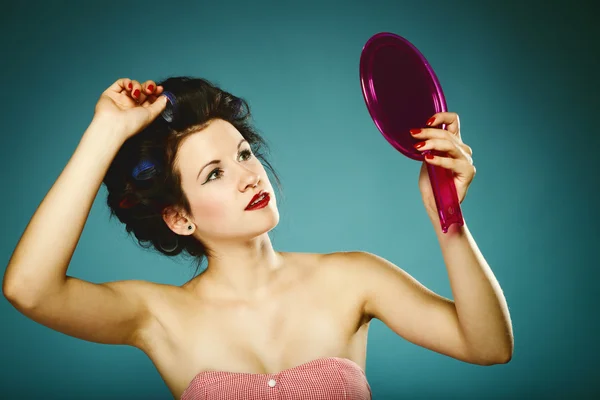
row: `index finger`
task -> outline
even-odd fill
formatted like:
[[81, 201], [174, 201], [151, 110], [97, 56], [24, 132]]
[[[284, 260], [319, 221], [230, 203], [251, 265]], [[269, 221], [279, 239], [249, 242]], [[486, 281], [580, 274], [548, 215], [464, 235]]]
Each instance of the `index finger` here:
[[460, 135], [460, 122], [458, 114], [453, 112], [441, 112], [433, 115], [431, 119], [427, 121], [427, 126], [436, 126], [442, 124], [446, 124], [446, 130], [451, 133], [456, 135]]
[[110, 91], [118, 93], [120, 93], [124, 90], [126, 90], [127, 86], [131, 83], [131, 79], [127, 78], [121, 78], [116, 81], [109, 87], [105, 91]]

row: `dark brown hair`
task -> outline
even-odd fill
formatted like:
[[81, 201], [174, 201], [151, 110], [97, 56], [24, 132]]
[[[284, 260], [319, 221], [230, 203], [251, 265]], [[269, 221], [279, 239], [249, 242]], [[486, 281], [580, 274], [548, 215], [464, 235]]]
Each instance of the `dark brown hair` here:
[[[281, 185], [279, 178], [266, 158], [267, 144], [250, 123], [251, 114], [249, 106], [246, 101], [223, 90], [204, 79], [185, 77], [172, 77], [156, 84], [162, 86], [176, 97], [176, 111], [173, 121], [168, 123], [159, 116], [152, 124], [125, 142], [113, 160], [103, 181], [108, 191], [107, 202], [111, 212], [111, 218], [115, 216], [124, 224], [127, 232], [134, 235], [139, 245], [145, 248], [154, 248], [166, 256], [188, 255], [196, 258], [198, 268], [209, 251], [203, 244], [192, 236], [181, 236], [174, 233], [163, 220], [162, 213], [166, 207], [173, 206], [191, 214], [190, 205], [181, 187], [181, 176], [174, 166], [178, 149], [182, 141], [189, 135], [206, 127], [211, 120], [222, 119], [232, 124], [249, 143], [255, 156], [259, 159], [274, 178], [280, 189]], [[149, 179], [143, 180], [136, 179], [132, 176], [134, 168], [142, 161], [153, 165]]]

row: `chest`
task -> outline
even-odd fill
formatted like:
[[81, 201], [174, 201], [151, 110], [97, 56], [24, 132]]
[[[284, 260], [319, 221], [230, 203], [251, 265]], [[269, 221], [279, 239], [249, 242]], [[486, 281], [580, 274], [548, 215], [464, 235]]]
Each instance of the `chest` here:
[[354, 346], [357, 339], [356, 335], [361, 325], [360, 303], [341, 287], [304, 283], [288, 288], [280, 293], [254, 302], [204, 302], [200, 304], [181, 304], [164, 314], [161, 325], [164, 332], [161, 348], [155, 350], [156, 357], [166, 360], [173, 359], [168, 364], [188, 365], [191, 371], [211, 370], [237, 372], [270, 373], [288, 368], [319, 357], [334, 356], [346, 357], [350, 348]]
[[200, 368], [238, 372], [267, 373], [285, 368], [300, 362], [325, 355], [336, 355], [344, 351], [356, 330], [359, 313], [357, 308], [334, 293], [324, 293], [319, 291], [298, 289], [289, 291], [282, 295], [251, 304], [211, 304], [203, 306], [201, 312], [183, 319], [180, 332], [190, 332], [178, 335], [177, 342], [185, 344], [186, 352], [192, 360], [200, 360]]
[[197, 374], [204, 371], [219, 371], [261, 374], [273, 374], [323, 357], [339, 357], [351, 359], [360, 364], [364, 363], [368, 325], [362, 319], [362, 302], [354, 289], [345, 286], [342, 279], [292, 279], [293, 284], [276, 294], [255, 302], [200, 301], [189, 301], [182, 297], [168, 298], [158, 312], [157, 325], [151, 340], [144, 351], [149, 355], [161, 376], [175, 394], [184, 389]]

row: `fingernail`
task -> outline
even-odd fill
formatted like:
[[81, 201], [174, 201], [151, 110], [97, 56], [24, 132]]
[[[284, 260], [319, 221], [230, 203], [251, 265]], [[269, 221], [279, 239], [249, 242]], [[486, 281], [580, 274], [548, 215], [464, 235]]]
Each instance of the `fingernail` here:
[[151, 92], [154, 90], [154, 86], [152, 85], [150, 85], [146, 88]]
[[425, 159], [426, 158], [430, 160], [434, 158], [434, 155], [431, 153], [429, 153], [425, 155]]
[[435, 120], [435, 117], [433, 117], [429, 119], [426, 123], [426, 125], [431, 126]]
[[138, 97], [140, 93], [139, 89], [136, 89], [133, 94], [134, 97]]
[[132, 89], [132, 83], [129, 83], [128, 88], [128, 89]]
[[410, 129], [410, 133], [414, 135], [415, 134], [417, 134], [421, 132], [423, 130], [419, 129]]
[[415, 148], [418, 149], [424, 146], [425, 144], [425, 142], [423, 141], [421, 142], [419, 142], [414, 145]]

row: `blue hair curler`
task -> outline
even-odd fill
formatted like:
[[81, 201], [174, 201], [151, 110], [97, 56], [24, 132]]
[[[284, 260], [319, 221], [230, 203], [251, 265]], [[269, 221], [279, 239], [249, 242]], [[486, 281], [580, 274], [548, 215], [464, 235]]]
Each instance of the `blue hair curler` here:
[[133, 178], [138, 181], [145, 181], [151, 178], [159, 172], [159, 169], [156, 163], [148, 159], [143, 159], [133, 168], [132, 175]]
[[167, 98], [167, 104], [165, 108], [162, 112], [161, 115], [163, 119], [167, 122], [172, 122], [175, 116], [177, 107], [176, 100], [175, 96], [170, 92], [166, 91], [161, 94]]

